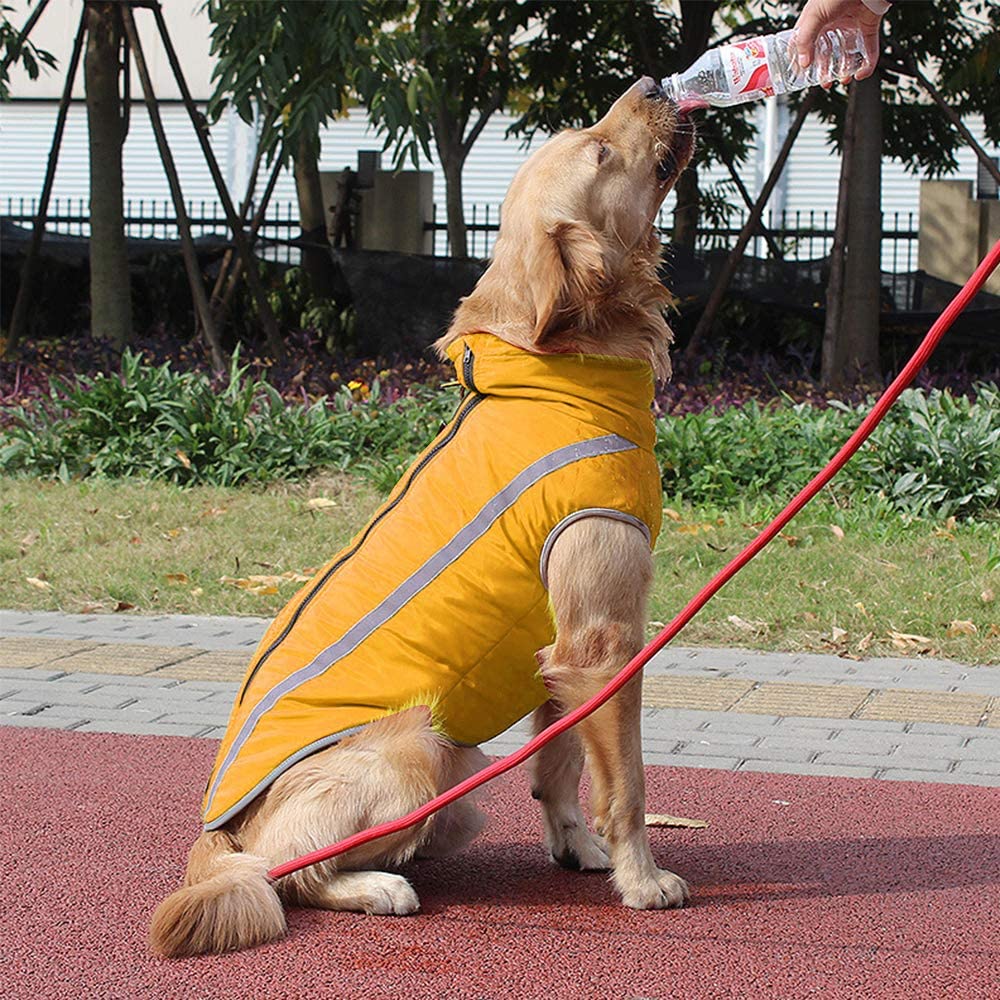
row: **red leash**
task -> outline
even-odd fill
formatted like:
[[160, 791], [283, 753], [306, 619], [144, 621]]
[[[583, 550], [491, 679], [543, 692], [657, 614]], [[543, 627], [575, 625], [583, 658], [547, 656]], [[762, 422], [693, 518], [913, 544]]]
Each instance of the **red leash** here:
[[928, 360], [944, 334], [1000, 263], [1000, 244], [998, 240], [966, 284], [937, 319], [911, 359], [879, 399], [870, 413], [832, 460], [745, 549], [715, 576], [680, 613], [595, 696], [542, 731], [516, 752], [495, 762], [401, 818], [360, 832], [337, 843], [276, 866], [267, 875], [273, 881], [314, 864], [327, 860], [379, 838], [412, 827], [487, 782], [521, 764], [546, 744], [598, 709], [632, 679], [652, 657], [676, 636], [718, 591], [765, 547], [846, 463], [864, 442]]

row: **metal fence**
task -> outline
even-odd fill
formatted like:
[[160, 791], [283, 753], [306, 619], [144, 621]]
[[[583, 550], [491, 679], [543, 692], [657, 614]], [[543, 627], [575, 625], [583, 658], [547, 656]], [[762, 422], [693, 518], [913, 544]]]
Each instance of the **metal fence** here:
[[[769, 228], [787, 260], [813, 260], [828, 256], [833, 240], [834, 212], [809, 210], [784, 213], [770, 220]], [[300, 233], [296, 202], [272, 202], [258, 236], [258, 253], [266, 259], [288, 264], [298, 264], [300, 253], [294, 238]], [[882, 270], [901, 274], [917, 269], [917, 213], [894, 212], [883, 215], [882, 248]], [[125, 227], [128, 238], [174, 240], [179, 238], [172, 202], [130, 199], [125, 202]], [[469, 255], [487, 259], [492, 253], [500, 222], [500, 206], [495, 204], [471, 204], [466, 215]], [[89, 207], [85, 199], [55, 199], [50, 203], [47, 224], [48, 232], [81, 237], [90, 236]], [[230, 232], [221, 205], [214, 201], [187, 202], [187, 207], [193, 238], [212, 237], [227, 241]], [[728, 250], [734, 246], [746, 218], [746, 213], [735, 214], [726, 227], [704, 226], [698, 230], [696, 248], [701, 251]], [[32, 226], [37, 208], [35, 199], [7, 199], [3, 217], [17, 225]], [[447, 224], [439, 219], [436, 205], [433, 218], [424, 227], [432, 233], [434, 256], [448, 256]], [[671, 212], [661, 211], [656, 224], [665, 242], [669, 239], [673, 221]], [[769, 255], [765, 239], [755, 235], [747, 249], [750, 256], [762, 258]]]
[[[815, 260], [829, 255], [834, 237], [835, 213], [830, 211], [798, 211], [772, 216], [767, 225], [787, 260]], [[917, 266], [917, 215], [913, 212], [895, 212], [882, 215], [882, 270], [895, 273], [913, 272]], [[487, 258], [491, 256], [499, 228], [500, 205], [473, 205], [466, 216], [468, 251], [472, 257]], [[747, 217], [747, 212], [734, 213], [729, 225], [720, 227], [704, 226], [698, 230], [695, 248], [700, 251], [728, 250], [734, 247]], [[433, 234], [433, 252], [435, 256], [448, 256], [449, 248], [446, 222], [439, 219], [436, 204], [433, 218], [424, 227]], [[657, 219], [657, 228], [664, 242], [668, 242], [673, 226], [672, 213], [663, 209]], [[748, 254], [761, 258], [770, 255], [764, 237], [756, 236], [749, 243]]]
[[[296, 202], [272, 202], [258, 234], [257, 253], [264, 259], [286, 264], [299, 264], [300, 251], [293, 241], [300, 231], [298, 208]], [[124, 206], [126, 238], [178, 241], [179, 236], [173, 204], [170, 200], [127, 199]], [[54, 199], [50, 201], [45, 232], [73, 237], [90, 238], [89, 204], [86, 199]], [[193, 240], [211, 237], [221, 241], [227, 241], [231, 235], [222, 204], [210, 201], [188, 201], [186, 207]], [[7, 198], [4, 212], [0, 213], [6, 221], [29, 228], [33, 225], [37, 209], [37, 199]]]

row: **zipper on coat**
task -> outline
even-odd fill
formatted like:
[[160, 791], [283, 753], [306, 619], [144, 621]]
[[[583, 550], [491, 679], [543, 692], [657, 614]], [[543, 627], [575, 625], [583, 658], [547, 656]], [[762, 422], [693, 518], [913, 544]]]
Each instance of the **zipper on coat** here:
[[[359, 541], [325, 572], [319, 581], [298, 607], [285, 627], [260, 658], [242, 686], [236, 704], [241, 704], [253, 679], [264, 663], [290, 633], [306, 608], [338, 569], [359, 550], [376, 526], [402, 501], [417, 477], [434, 457], [454, 438], [465, 419], [486, 397], [475, 391], [467, 400], [463, 400], [464, 409], [459, 409], [448, 432], [420, 461], [414, 468], [406, 484], [393, 501], [376, 515], [368, 525]], [[463, 357], [463, 376], [465, 371], [465, 361]]]
[[467, 388], [474, 393], [478, 393], [474, 378], [474, 365], [475, 359], [474, 354], [468, 344], [465, 344], [464, 348], [462, 365], [463, 369], [463, 379]]

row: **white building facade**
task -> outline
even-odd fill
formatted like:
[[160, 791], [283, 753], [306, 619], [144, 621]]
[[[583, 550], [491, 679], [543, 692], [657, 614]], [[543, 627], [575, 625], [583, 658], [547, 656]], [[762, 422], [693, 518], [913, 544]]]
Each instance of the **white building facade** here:
[[[0, 215], [26, 215], [40, 194], [65, 72], [82, 7], [80, 0], [52, 0], [32, 34], [32, 42], [56, 55], [60, 67], [31, 82], [19, 67], [12, 70], [11, 101], [0, 105]], [[805, 123], [769, 207], [772, 224], [776, 224], [782, 210], [789, 221], [832, 229], [841, 160], [828, 140], [826, 127], [815, 117]], [[194, 216], [222, 215], [215, 190], [149, 12], [138, 8], [134, 13], [185, 198]], [[512, 119], [498, 113], [485, 128], [468, 158], [463, 177], [467, 221], [483, 217], [488, 205], [493, 220], [511, 178], [531, 150], [504, 134]], [[137, 78], [133, 68], [131, 122], [124, 150], [124, 193], [129, 217], [151, 217], [170, 214], [169, 192]], [[89, 191], [88, 138], [81, 65], [74, 88], [50, 208], [52, 217], [85, 217]], [[204, 102], [211, 92], [210, 24], [199, 0], [171, 0], [162, 9], [189, 86], [197, 101]], [[322, 133], [321, 170], [336, 171], [356, 166], [358, 150], [380, 150], [383, 140], [369, 126], [364, 109], [353, 109], [348, 116], [329, 125]], [[255, 148], [254, 130], [229, 113], [211, 131], [212, 144], [234, 200], [243, 198]], [[883, 165], [882, 205], [884, 229], [918, 227], [920, 177], [906, 172], [901, 164], [887, 159]], [[760, 189], [787, 128], [788, 112], [774, 99], [757, 105], [758, 142], [749, 162], [742, 169], [742, 179], [753, 195]], [[296, 218], [294, 181], [287, 170], [279, 179], [268, 215]], [[915, 239], [911, 255], [886, 250], [883, 263], [886, 270], [910, 270], [916, 267]], [[962, 146], [954, 179], [976, 179], [977, 161], [972, 149]], [[434, 171], [434, 197], [442, 220], [445, 195], [443, 174], [433, 162], [420, 168]], [[992, 156], [1000, 155], [985, 139], [982, 121], [971, 119], [966, 123]], [[30, 9], [24, 0], [13, 0], [12, 23], [22, 25]], [[472, 238], [472, 252], [486, 256], [492, 240]], [[726, 171], [717, 169], [701, 174], [706, 183], [726, 178]], [[62, 222], [60, 230], [86, 233], [86, 228]], [[167, 235], [148, 225], [142, 235]], [[673, 196], [665, 206], [668, 225]], [[263, 171], [257, 191], [264, 187]]]

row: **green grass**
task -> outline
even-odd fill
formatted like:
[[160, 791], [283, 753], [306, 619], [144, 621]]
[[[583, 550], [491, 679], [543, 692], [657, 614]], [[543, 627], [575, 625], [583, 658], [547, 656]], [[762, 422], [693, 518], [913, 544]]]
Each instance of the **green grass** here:
[[[362, 477], [337, 474], [316, 477], [303, 484], [254, 488], [180, 487], [161, 482], [91, 480], [75, 483], [19, 478], [0, 479], [0, 607], [105, 612], [130, 605], [142, 613], [273, 615], [300, 585], [296, 579], [322, 564], [365, 522], [381, 495]], [[680, 643], [831, 652], [860, 657], [926, 652], [970, 663], [1000, 663], [1000, 531], [996, 520], [937, 522], [902, 517], [875, 496], [856, 507], [828, 498], [817, 501], [708, 605], [678, 639]], [[657, 571], [650, 611], [652, 621], [667, 622], [777, 511], [778, 500], [714, 509], [667, 503], [678, 519], [667, 516], [656, 551]], [[263, 581], [255, 593], [232, 582], [289, 573], [293, 579]], [[333, 506], [309, 507], [315, 497], [333, 501]]]

